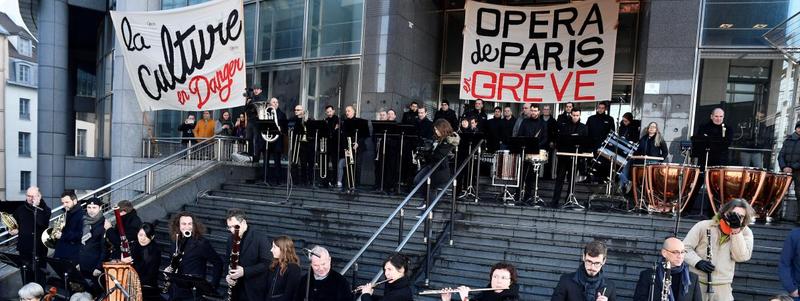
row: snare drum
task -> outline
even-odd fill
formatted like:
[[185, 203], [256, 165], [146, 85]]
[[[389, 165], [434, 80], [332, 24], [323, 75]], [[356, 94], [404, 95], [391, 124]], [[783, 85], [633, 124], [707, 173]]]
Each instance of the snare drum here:
[[519, 154], [514, 154], [507, 150], [500, 150], [495, 152], [494, 161], [493, 172], [493, 177], [500, 180], [509, 181], [516, 181], [518, 177], [519, 163]]
[[735, 198], [741, 198], [752, 204], [761, 192], [767, 173], [765, 169], [737, 166], [713, 166], [708, 168], [707, 172], [705, 176], [705, 181], [710, 203], [714, 212], [717, 213], [718, 207]]
[[526, 154], [525, 159], [526, 162], [533, 163], [538, 163], [540, 164], [544, 162], [548, 161], [548, 153], [546, 150], [540, 149], [538, 154]]

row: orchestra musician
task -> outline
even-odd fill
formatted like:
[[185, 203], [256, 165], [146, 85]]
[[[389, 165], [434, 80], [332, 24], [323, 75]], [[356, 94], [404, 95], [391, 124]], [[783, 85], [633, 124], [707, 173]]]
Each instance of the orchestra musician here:
[[548, 144], [546, 150], [551, 154], [548, 159], [547, 164], [545, 164], [543, 170], [544, 170], [543, 179], [553, 180], [553, 164], [555, 163], [556, 157], [554, 153], [554, 148], [555, 144], [554, 141], [557, 134], [558, 128], [556, 118], [552, 114], [552, 110], [551, 105], [545, 103], [542, 107], [542, 119], [547, 123], [548, 129]]
[[531, 104], [529, 103], [524, 103], [522, 107], [522, 110], [519, 115], [515, 120], [512, 130], [511, 136], [513, 137], [517, 137], [518, 133], [523, 121], [530, 115], [529, 112]]
[[394, 253], [383, 262], [384, 274], [387, 280], [384, 289], [384, 294], [381, 299], [373, 297], [375, 283], [369, 283], [358, 287], [362, 293], [359, 300], [364, 301], [380, 300], [383, 301], [413, 301], [412, 292], [409, 279], [410, 275], [409, 265], [410, 261], [408, 257], [399, 253]]
[[[732, 290], [731, 286], [735, 271], [736, 263], [748, 261], [752, 257], [754, 236], [748, 225], [755, 217], [754, 210], [745, 199], [734, 199], [720, 206], [718, 213], [711, 219], [698, 222], [692, 227], [683, 241], [687, 250], [685, 260], [690, 266], [690, 270], [699, 275], [699, 281], [704, 301], [713, 300], [711, 301], [733, 300]], [[708, 276], [709, 272], [714, 293], [708, 293]], [[711, 259], [706, 258], [710, 243]]]
[[486, 132], [485, 126], [488, 117], [486, 112], [483, 111], [484, 102], [480, 99], [475, 100], [473, 109], [469, 110], [465, 110], [461, 117], [465, 117], [471, 120], [474, 118], [476, 123], [476, 127], [478, 131]]
[[[356, 117], [355, 109], [351, 106], [345, 107], [345, 118], [341, 120], [340, 140], [341, 142], [339, 148], [340, 158], [338, 162], [338, 170], [337, 187], [343, 187], [342, 184], [348, 184], [348, 187], [356, 187], [359, 182], [361, 164], [362, 160], [363, 152], [359, 151], [359, 147], [364, 145], [364, 141], [370, 137], [369, 130], [366, 126], [365, 120]], [[353, 155], [353, 159], [355, 162], [355, 168], [354, 173], [355, 183], [345, 183], [342, 178], [345, 177], [345, 150], [349, 150], [352, 147]], [[348, 145], [348, 138], [350, 138], [352, 145]]]
[[450, 105], [448, 100], [443, 99], [440, 104], [440, 109], [435, 112], [434, 117], [434, 121], [443, 118], [450, 123], [452, 128], [457, 128], [458, 124], [458, 118], [454, 110], [450, 109]]
[[487, 149], [490, 153], [501, 149], [505, 149], [504, 143], [507, 142], [502, 140], [502, 107], [495, 107], [493, 110], [493, 118], [486, 120], [484, 128], [487, 132]]
[[99, 198], [93, 197], [86, 201], [86, 212], [83, 220], [82, 231], [81, 246], [78, 266], [81, 274], [88, 283], [92, 284], [91, 292], [97, 292], [100, 288], [95, 279], [102, 274], [103, 269], [102, 264], [109, 255], [105, 246], [105, 237], [106, 229], [104, 228], [105, 222], [102, 212], [103, 201]]
[[[528, 111], [529, 115], [523, 122], [518, 133], [519, 137], [530, 137], [538, 139], [538, 148], [542, 150], [546, 150], [549, 141], [547, 124], [540, 115], [539, 105], [532, 105]], [[539, 174], [533, 174], [532, 167], [528, 164], [523, 163], [523, 176], [525, 189], [524, 194], [526, 199], [521, 201], [524, 203], [529, 203], [529, 199], [532, 195], [531, 191], [534, 187], [535, 178]], [[527, 149], [526, 154], [539, 153], [535, 150]]]
[[[571, 116], [569, 121], [559, 123], [559, 127], [557, 137], [558, 141], [556, 147], [558, 152], [565, 152], [572, 153], [576, 151], [575, 144], [567, 142], [568, 137], [574, 139], [578, 139], [587, 137], [587, 128], [580, 120], [581, 111], [578, 108], [570, 109]], [[551, 207], [557, 208], [559, 203], [564, 181], [571, 172], [572, 166], [572, 159], [568, 157], [563, 157], [558, 159], [557, 173], [554, 188], [553, 198], [551, 202]], [[578, 151], [582, 151], [580, 148]]]
[[82, 208], [78, 204], [78, 199], [73, 190], [65, 190], [61, 196], [61, 202], [64, 208], [66, 216], [64, 227], [60, 233], [54, 233], [53, 235], [57, 240], [53, 257], [59, 259], [66, 260], [75, 264], [79, 262], [83, 224], [84, 213]]
[[[233, 233], [236, 226], [239, 226], [239, 246], [238, 265], [236, 269], [231, 270], [229, 269], [225, 279], [228, 285], [234, 285], [232, 291], [233, 297], [229, 300], [238, 301], [242, 301], [263, 300], [267, 292], [268, 270], [272, 256], [269, 249], [271, 246], [265, 235], [254, 229], [249, 228], [247, 216], [243, 210], [239, 209], [231, 209], [227, 211], [226, 222], [229, 231]], [[231, 258], [232, 244], [232, 239], [228, 238], [226, 258]]]
[[[47, 254], [47, 249], [40, 239], [41, 235], [49, 226], [49, 221], [51, 214], [51, 210], [43, 200], [39, 189], [35, 186], [31, 186], [26, 191], [26, 203], [16, 209], [12, 215], [17, 222], [18, 228], [14, 230], [9, 230], [9, 234], [18, 236], [16, 248], [20, 257], [27, 263], [24, 269], [20, 274], [24, 283], [31, 282], [44, 283], [45, 279], [45, 264], [42, 260]], [[35, 257], [36, 261], [36, 273], [34, 274], [33, 261]]]
[[[284, 142], [283, 140], [287, 123], [287, 119], [286, 116], [279, 106], [279, 100], [273, 96], [269, 101], [269, 106], [273, 108], [275, 113], [277, 116], [278, 123], [281, 129], [281, 133], [277, 133], [278, 137], [275, 141], [269, 143], [267, 147], [265, 160], [263, 165], [265, 182], [275, 186], [280, 185], [283, 178], [281, 163], [281, 157], [283, 152]], [[271, 159], [274, 165], [270, 166], [270, 161]], [[256, 135], [260, 137], [262, 135]]]
[[245, 138], [248, 142], [248, 146], [247, 150], [249, 155], [251, 156], [254, 163], [258, 163], [262, 155], [265, 151], [265, 142], [258, 132], [255, 121], [258, 120], [257, 108], [253, 103], [266, 101], [259, 85], [252, 88], [252, 93], [246, 93], [245, 120], [246, 127], [245, 134]]
[[[311, 250], [311, 267], [313, 271], [311, 276], [307, 301], [351, 301], [355, 299], [350, 288], [350, 284], [344, 276], [337, 272], [331, 269], [331, 257], [327, 249], [320, 246], [314, 246]], [[306, 282], [309, 275], [306, 274], [301, 277], [301, 282], [296, 295], [295, 301], [306, 301]]]
[[[212, 264], [211, 275], [211, 286], [215, 291], [219, 285], [219, 282], [222, 275], [223, 267], [223, 261], [205, 237], [206, 229], [204, 225], [196, 218], [194, 214], [186, 211], [182, 211], [174, 215], [170, 221], [170, 236], [172, 240], [181, 239], [187, 239], [184, 241], [182, 258], [176, 272], [179, 274], [197, 277], [207, 280], [207, 268], [208, 264]], [[171, 300], [194, 300], [191, 289], [181, 287], [173, 283], [170, 287]], [[163, 272], [172, 273], [173, 271], [172, 266], [167, 266]], [[183, 234], [187, 232], [189, 233], [188, 238]]]
[[[646, 160], [648, 165], [666, 162], [669, 154], [667, 143], [665, 142], [656, 122], [650, 122], [645, 130], [646, 132], [638, 139], [639, 143], [636, 150], [634, 151], [634, 155], [642, 155], [654, 157], [664, 158], [660, 161], [652, 160]], [[631, 189], [630, 184], [630, 173], [631, 161], [628, 161], [620, 174], [619, 179], [620, 187], [623, 187], [626, 193]], [[635, 160], [633, 164], [640, 164], [642, 160]]]
[[[158, 284], [159, 276], [159, 269], [161, 265], [161, 250], [155, 240], [156, 229], [154, 225], [150, 223], [143, 223], [138, 230], [136, 239], [132, 249], [132, 264], [138, 275], [142, 286], [142, 296], [144, 300], [162, 300]], [[130, 260], [123, 259], [123, 262], [129, 262]]]
[[419, 106], [417, 102], [416, 101], [412, 101], [409, 105], [408, 107], [408, 111], [404, 112], [402, 118], [402, 123], [405, 124], [412, 124], [410, 125], [416, 124], [416, 123], [418, 119], [418, 113], [417, 111]]
[[305, 110], [302, 105], [296, 105], [294, 109], [295, 116], [288, 120], [288, 125], [292, 130], [292, 136], [290, 141], [294, 143], [290, 160], [289, 161], [291, 166], [290, 171], [293, 175], [292, 179], [295, 183], [303, 185], [310, 185], [313, 177], [314, 147], [313, 143], [308, 143], [309, 135], [307, 128], [307, 123], [308, 119]]
[[[120, 210], [120, 214], [126, 238], [130, 242], [136, 241], [138, 236], [138, 232], [141, 227], [142, 222], [131, 202], [127, 200], [124, 200], [116, 203]], [[112, 223], [105, 219], [104, 226], [107, 230], [106, 236], [113, 247], [111, 257], [109, 258], [117, 260], [122, 258], [120, 249], [121, 247], [121, 241], [118, 230], [116, 228], [116, 223]]]
[[427, 118], [427, 108], [423, 106], [417, 109], [418, 116], [418, 120], [415, 124], [419, 131], [419, 138], [423, 140], [428, 140], [433, 139], [433, 122]]
[[273, 258], [269, 268], [269, 281], [264, 283], [269, 285], [267, 301], [293, 301], [300, 282], [300, 274], [299, 259], [295, 252], [294, 244], [291, 238], [287, 236], [279, 236], [272, 241], [271, 252]]
[[331, 177], [336, 171], [336, 167], [339, 161], [339, 152], [335, 151], [338, 147], [339, 129], [339, 116], [335, 114], [334, 106], [328, 105], [324, 107], [325, 117], [325, 121], [328, 127], [329, 132], [326, 140], [327, 144], [327, 158], [328, 166], [320, 166], [320, 168], [327, 168], [327, 178], [323, 179], [320, 179], [323, 187], [331, 187], [336, 185], [336, 176]]
[[[510, 106], [505, 106], [503, 109], [503, 115], [501, 120], [500, 118], [500, 129], [499, 134], [501, 145], [508, 143], [509, 138], [513, 137], [513, 130], [516, 123], [517, 118], [514, 117]], [[521, 114], [520, 118], [525, 118]]]
[[[374, 172], [377, 180], [375, 186], [375, 190], [380, 190], [382, 186], [384, 192], [391, 194], [395, 193], [397, 189], [398, 177], [398, 169], [401, 163], [399, 148], [400, 146], [400, 138], [392, 134], [387, 135], [385, 141], [382, 133], [373, 133], [376, 147], [376, 156]], [[394, 110], [387, 110], [387, 120], [396, 123]]]
[[[698, 282], [698, 275], [689, 271], [688, 265], [684, 262], [684, 258], [687, 251], [682, 241], [674, 236], [671, 236], [664, 240], [661, 251], [661, 257], [657, 263], [655, 272], [652, 268], [644, 269], [640, 274], [635, 289], [633, 300], [662, 300], [663, 293], [668, 294], [668, 300], [679, 301], [701, 301], [701, 291]], [[664, 286], [666, 282], [665, 277], [666, 273], [669, 273], [669, 279], [670, 286], [665, 291]], [[668, 261], [670, 267], [667, 271], [665, 265]]]
[[639, 125], [634, 119], [632, 113], [626, 111], [623, 115], [620, 121], [617, 133], [627, 141], [634, 142], [634, 143], [639, 141]]
[[[789, 173], [792, 175], [794, 191], [796, 196], [800, 196], [800, 122], [797, 122], [792, 133], [785, 138], [777, 160], [781, 171], [785, 173]], [[800, 223], [800, 212], [797, 212], [795, 218], [795, 223]], [[800, 198], [797, 198], [795, 203], [800, 204]], [[788, 215], [786, 219], [792, 219]]]
[[[475, 301], [516, 301], [520, 300], [519, 293], [519, 287], [517, 281], [518, 276], [515, 267], [509, 263], [501, 262], [495, 264], [491, 267], [488, 287], [496, 290], [480, 292], [475, 298], [470, 299], [468, 296], [470, 288], [465, 286], [460, 286], [452, 292], [458, 292], [460, 298], [457, 300], [466, 301], [472, 300]], [[451, 291], [441, 294], [441, 301], [450, 301], [452, 295]]]
[[[731, 144], [733, 140], [733, 126], [727, 125], [724, 122], [724, 117], [725, 113], [723, 109], [719, 108], [713, 109], [708, 122], [700, 126], [696, 135], [699, 136], [721, 141], [721, 147], [715, 148], [711, 148], [708, 154], [708, 166], [726, 165], [728, 158], [728, 148]], [[699, 165], [702, 167], [706, 167], [705, 150], [700, 153], [691, 155], [698, 158]]]
[[574, 104], [572, 102], [568, 102], [564, 105], [564, 109], [561, 114], [560, 113], [556, 119], [557, 124], [558, 123], [566, 122], [570, 121], [571, 117], [571, 112], [574, 108]]
[[587, 244], [584, 248], [582, 257], [582, 261], [575, 272], [563, 274], [560, 278], [551, 298], [551, 301], [612, 301], [617, 300], [614, 282], [606, 276], [602, 268], [605, 264], [607, 259], [607, 246], [601, 241], [596, 240]]
[[[434, 144], [430, 150], [422, 153], [425, 164], [417, 173], [413, 182], [415, 185], [424, 180], [424, 176], [434, 167], [438, 161], [448, 157], [459, 144], [460, 138], [456, 133], [455, 135], [448, 121], [441, 119], [433, 123], [434, 140]], [[435, 195], [436, 191], [444, 186], [451, 175], [451, 170], [449, 160], [445, 159], [434, 172], [430, 175], [430, 192]]]
[[[607, 114], [608, 102], [599, 102], [596, 106], [596, 114], [589, 117], [587, 120], [586, 124], [588, 132], [588, 137], [591, 141], [591, 151], [596, 152], [610, 132], [614, 131], [615, 127], [614, 119]], [[600, 166], [595, 166], [595, 173], [592, 173], [590, 177], [590, 182], [597, 182], [598, 175], [607, 175], [610, 167], [608, 160], [601, 156], [597, 159], [602, 163]]]

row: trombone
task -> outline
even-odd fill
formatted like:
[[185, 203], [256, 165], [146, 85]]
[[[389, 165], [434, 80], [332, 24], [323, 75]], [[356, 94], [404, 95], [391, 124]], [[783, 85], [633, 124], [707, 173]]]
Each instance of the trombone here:
[[328, 147], [327, 142], [327, 137], [322, 137], [318, 139], [319, 160], [318, 161], [319, 174], [320, 178], [327, 179], [327, 171], [328, 167], [327, 156]]
[[355, 185], [355, 161], [353, 145], [352, 138], [347, 136], [347, 148], [344, 152], [345, 158], [345, 165], [347, 180], [347, 186], [349, 190], [353, 190]]
[[[291, 161], [291, 164], [295, 165], [299, 164], [301, 143], [307, 142], [306, 132], [305, 125], [306, 121], [303, 119], [301, 119], [301, 127], [299, 133], [294, 134], [291, 141], [292, 143]], [[295, 130], [299, 127], [295, 126]]]

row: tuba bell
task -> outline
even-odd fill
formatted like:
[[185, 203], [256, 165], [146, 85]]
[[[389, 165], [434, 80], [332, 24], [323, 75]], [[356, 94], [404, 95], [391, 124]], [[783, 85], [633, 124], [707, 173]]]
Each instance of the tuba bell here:
[[[257, 116], [260, 121], [270, 121], [274, 123], [279, 133], [280, 131], [280, 125], [278, 121], [278, 117], [277, 113], [274, 108], [271, 107], [268, 102], [264, 101], [257, 102], [253, 102], [253, 104], [256, 108]], [[262, 138], [268, 142], [273, 142], [279, 138], [278, 134], [269, 135], [269, 133], [265, 133], [261, 132]]]
[[54, 222], [53, 226], [47, 229], [42, 233], [41, 238], [42, 243], [48, 248], [54, 249], [58, 240], [56, 236], [60, 237], [62, 231], [66, 221], [66, 213], [64, 213]]
[[18, 229], [18, 225], [13, 215], [5, 212], [0, 212], [0, 220], [5, 227], [7, 231], [15, 230]]

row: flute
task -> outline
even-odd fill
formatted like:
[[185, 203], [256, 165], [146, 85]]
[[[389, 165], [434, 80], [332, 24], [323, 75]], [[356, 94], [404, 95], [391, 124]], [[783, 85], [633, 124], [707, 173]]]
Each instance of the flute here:
[[[449, 288], [444, 288], [446, 289], [434, 290], [428, 290], [422, 291], [417, 294], [422, 295], [435, 295], [439, 294], [448, 293], [458, 292], [458, 290], [457, 289]], [[485, 288], [479, 288], [475, 289], [469, 288], [468, 292], [492, 291], [499, 290], [505, 290], [507, 289]]]
[[[385, 280], [378, 282], [372, 285], [374, 287], [378, 285], [382, 284], [388, 281], [389, 281], [389, 279], [385, 279]], [[358, 288], [353, 290], [353, 293], [357, 293], [361, 291], [362, 289], [363, 288]]]

